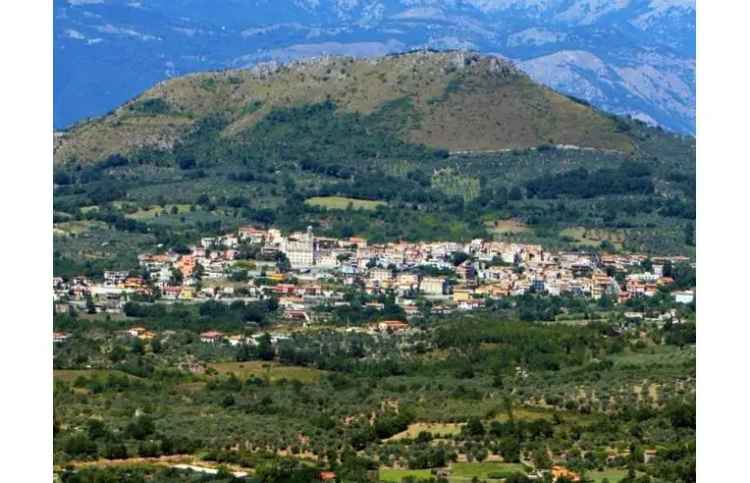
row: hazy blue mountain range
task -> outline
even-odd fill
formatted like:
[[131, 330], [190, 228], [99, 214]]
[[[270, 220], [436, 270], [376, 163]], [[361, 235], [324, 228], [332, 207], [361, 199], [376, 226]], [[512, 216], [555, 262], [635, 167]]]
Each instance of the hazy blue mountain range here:
[[582, 98], [608, 111], [630, 115], [681, 132], [695, 132], [695, 0], [217, 0], [54, 0], [54, 126], [61, 129], [83, 118], [103, 114], [163, 79], [198, 71], [246, 67], [262, 62], [332, 54], [370, 56], [421, 48], [477, 50], [511, 59], [533, 78], [563, 92]]

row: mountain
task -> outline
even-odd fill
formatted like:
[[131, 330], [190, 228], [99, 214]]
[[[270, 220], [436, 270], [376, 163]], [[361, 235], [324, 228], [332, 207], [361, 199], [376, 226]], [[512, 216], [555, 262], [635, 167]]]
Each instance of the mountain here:
[[497, 58], [459, 52], [442, 53], [416, 52], [368, 60], [339, 57], [293, 62], [286, 65], [264, 65], [251, 69], [195, 74], [163, 82], [102, 118], [78, 125], [59, 138], [54, 156], [57, 162], [95, 163], [115, 154], [129, 155], [145, 149], [171, 149], [184, 144], [210, 120], [218, 125], [221, 137], [227, 142], [252, 143], [259, 124], [277, 111], [328, 102], [343, 116], [356, 114], [362, 122], [377, 118], [378, 124], [402, 141], [450, 151], [488, 151], [532, 148], [542, 144], [557, 144], [631, 152], [634, 147], [631, 139], [621, 131], [617, 120], [594, 110], [580, 101], [566, 97], [533, 82], [527, 75]]
[[60, 129], [85, 117], [101, 115], [162, 80], [193, 72], [247, 67], [273, 60], [281, 62], [326, 54], [370, 57], [421, 48], [474, 50], [511, 60], [535, 80], [615, 113], [625, 114], [681, 132], [695, 132], [695, 0], [297, 0], [293, 1], [263, 0], [54, 0], [55, 52], [55, 126]]

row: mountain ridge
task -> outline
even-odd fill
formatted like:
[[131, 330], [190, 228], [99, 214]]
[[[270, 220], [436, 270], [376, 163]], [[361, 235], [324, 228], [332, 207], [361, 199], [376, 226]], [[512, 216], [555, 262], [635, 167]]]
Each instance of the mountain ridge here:
[[250, 69], [194, 74], [162, 82], [101, 118], [76, 125], [56, 141], [55, 163], [100, 161], [114, 154], [130, 154], [139, 149], [172, 149], [204, 119], [211, 116], [225, 116], [226, 125], [220, 130], [223, 138], [236, 140], [273, 111], [329, 101], [336, 105], [336, 111], [370, 115], [387, 104], [408, 101], [404, 119], [412, 125], [398, 136], [404, 141], [450, 151], [483, 151], [532, 148], [542, 144], [571, 145], [628, 152], [633, 149], [632, 142], [618, 128], [618, 120], [537, 84], [511, 64], [494, 57], [464, 52], [432, 52], [421, 51], [367, 60], [359, 60], [347, 57], [331, 57], [280, 64], [266, 64]]

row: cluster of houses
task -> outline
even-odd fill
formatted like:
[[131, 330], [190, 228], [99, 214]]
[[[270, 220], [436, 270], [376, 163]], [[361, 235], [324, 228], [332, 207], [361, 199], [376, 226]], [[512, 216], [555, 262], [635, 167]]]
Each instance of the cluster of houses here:
[[[437, 313], [480, 308], [489, 300], [535, 292], [556, 295], [566, 294], [597, 299], [606, 296], [620, 303], [636, 297], [649, 297], [674, 281], [662, 273], [666, 264], [691, 263], [687, 257], [651, 258], [651, 271], [641, 269], [648, 257], [638, 254], [606, 255], [546, 250], [540, 245], [474, 239], [468, 243], [444, 242], [398, 242], [372, 245], [362, 238], [339, 239], [316, 236], [311, 229], [286, 235], [274, 228], [241, 227], [238, 231], [220, 236], [203, 238], [186, 253], [169, 252], [139, 255], [140, 270], [137, 275], [127, 272], [105, 272], [103, 281], [96, 282], [82, 277], [53, 280], [55, 308], [58, 312], [74, 309], [116, 313], [137, 294], [159, 294], [161, 302], [258, 300], [271, 296], [277, 297], [285, 319], [306, 323], [311, 322], [313, 307], [345, 305], [344, 291], [355, 289], [374, 296], [392, 292], [408, 316], [419, 314], [417, 298], [430, 300], [430, 310]], [[239, 260], [241, 250], [249, 246], [264, 260], [287, 259], [286, 270], [280, 272], [275, 261]], [[687, 304], [694, 300], [694, 290], [673, 292], [674, 301]], [[378, 310], [383, 305], [373, 302], [370, 306]]]

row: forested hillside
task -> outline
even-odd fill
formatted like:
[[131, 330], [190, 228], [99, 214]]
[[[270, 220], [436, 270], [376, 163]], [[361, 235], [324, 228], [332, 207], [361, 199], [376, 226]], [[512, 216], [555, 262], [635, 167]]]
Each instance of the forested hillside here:
[[[692, 253], [695, 210], [695, 139], [675, 136], [628, 119], [611, 116], [535, 84], [510, 66], [494, 59], [459, 53], [428, 53], [422, 52], [367, 61], [337, 58], [268, 70], [237, 71], [191, 76], [160, 84], [104, 118], [82, 124], [59, 136], [55, 156], [55, 223], [57, 266], [61, 271], [75, 268], [132, 267], [136, 249], [157, 244], [193, 243], [202, 234], [216, 233], [243, 224], [274, 225], [286, 230], [313, 226], [321, 235], [362, 235], [373, 241], [431, 239], [465, 240], [493, 235], [572, 248]], [[342, 198], [351, 202], [351, 208], [328, 203]], [[510, 220], [517, 228], [508, 233], [501, 228]]]

